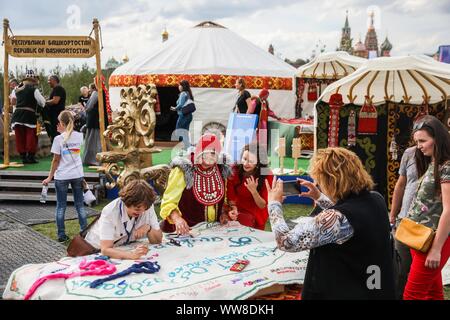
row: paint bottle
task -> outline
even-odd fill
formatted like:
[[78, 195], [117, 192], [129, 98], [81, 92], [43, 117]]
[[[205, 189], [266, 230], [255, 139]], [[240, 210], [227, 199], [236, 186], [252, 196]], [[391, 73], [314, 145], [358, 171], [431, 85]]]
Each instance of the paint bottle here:
[[48, 191], [48, 186], [43, 186], [41, 193], [40, 200], [41, 203], [46, 203]]

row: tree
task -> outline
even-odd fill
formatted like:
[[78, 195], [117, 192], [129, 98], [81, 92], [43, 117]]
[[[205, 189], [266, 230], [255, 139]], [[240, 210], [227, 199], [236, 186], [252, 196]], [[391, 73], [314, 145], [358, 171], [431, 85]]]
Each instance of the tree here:
[[285, 62], [293, 66], [293, 67], [297, 68], [309, 62], [308, 60], [298, 59], [294, 61], [292, 61], [289, 59], [285, 59]]
[[[61, 84], [66, 89], [66, 105], [77, 104], [80, 96], [80, 88], [84, 86], [89, 86], [89, 84], [94, 83], [94, 79], [96, 75], [96, 69], [90, 68], [88, 64], [86, 63], [81, 66], [81, 68], [75, 65], [70, 65], [64, 69], [59, 65], [49, 71], [45, 70], [46, 69], [35, 70], [40, 79], [39, 88], [42, 93], [45, 97], [49, 97], [51, 90], [47, 80], [49, 75], [56, 75], [60, 78]], [[23, 66], [16, 66], [15, 72], [10, 72], [10, 79], [15, 78], [21, 81], [24, 77], [26, 73]], [[105, 78], [106, 85], [108, 86], [109, 77], [115, 69], [109, 68], [111, 69], [102, 70], [102, 73]], [[0, 68], [1, 81], [0, 90], [1, 88], [0, 97], [3, 98], [3, 73]], [[4, 101], [1, 98], [0, 101]]]

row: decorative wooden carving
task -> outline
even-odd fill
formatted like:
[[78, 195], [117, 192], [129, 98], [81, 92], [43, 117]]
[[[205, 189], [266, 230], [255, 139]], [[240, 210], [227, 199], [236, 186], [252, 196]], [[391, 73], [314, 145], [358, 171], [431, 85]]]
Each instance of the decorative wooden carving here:
[[[156, 102], [157, 91], [155, 85], [140, 85], [121, 90], [121, 103], [118, 111], [118, 115], [104, 133], [105, 138], [108, 142], [111, 151], [98, 153], [96, 159], [104, 165], [98, 170], [105, 174], [108, 181], [106, 187], [111, 189], [117, 186], [121, 188], [129, 182], [137, 179], [154, 180], [156, 189], [161, 193], [165, 190], [170, 169], [167, 165], [149, 166], [148, 165], [151, 154], [161, 152], [161, 150], [154, 147], [154, 132], [156, 124], [156, 115], [154, 109]], [[117, 180], [113, 179], [117, 176]]]

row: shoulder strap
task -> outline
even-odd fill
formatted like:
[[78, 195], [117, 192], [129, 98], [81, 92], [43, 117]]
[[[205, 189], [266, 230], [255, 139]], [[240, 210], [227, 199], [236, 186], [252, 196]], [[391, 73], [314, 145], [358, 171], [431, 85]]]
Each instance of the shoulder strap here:
[[87, 233], [90, 229], [99, 219], [101, 215], [101, 212], [100, 214], [96, 216], [94, 220], [83, 230], [80, 233], [80, 234], [84, 239], [87, 234]]

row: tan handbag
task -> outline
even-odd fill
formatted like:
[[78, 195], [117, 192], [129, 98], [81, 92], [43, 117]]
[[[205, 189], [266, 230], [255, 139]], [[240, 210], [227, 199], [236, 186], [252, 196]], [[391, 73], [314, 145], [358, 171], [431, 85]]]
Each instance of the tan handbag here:
[[431, 247], [435, 236], [435, 231], [432, 229], [408, 218], [403, 218], [400, 223], [397, 229], [395, 234], [395, 238], [400, 242], [413, 249], [419, 251], [423, 253], [427, 253]]

